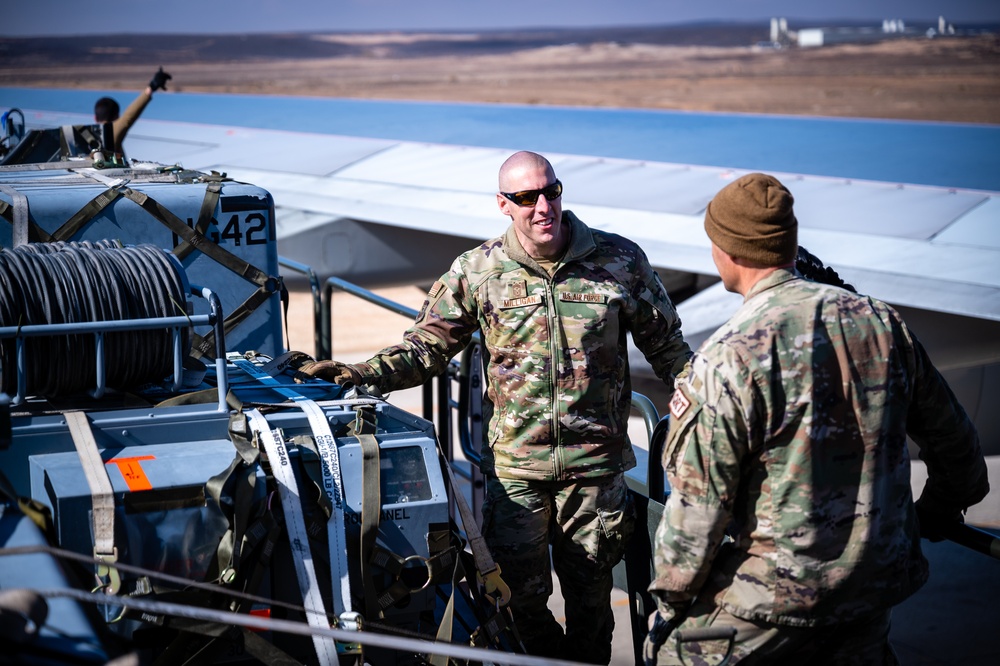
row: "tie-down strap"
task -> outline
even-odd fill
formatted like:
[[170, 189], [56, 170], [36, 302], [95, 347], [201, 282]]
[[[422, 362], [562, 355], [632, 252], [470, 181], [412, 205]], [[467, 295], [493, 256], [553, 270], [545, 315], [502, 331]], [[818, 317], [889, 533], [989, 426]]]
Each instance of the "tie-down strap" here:
[[91, 494], [94, 541], [94, 557], [104, 563], [98, 567], [97, 575], [99, 579], [108, 578], [109, 582], [105, 589], [112, 594], [116, 594], [120, 587], [120, 578], [116, 569], [112, 566], [117, 560], [118, 553], [114, 541], [114, 529], [115, 507], [113, 488], [100, 452], [97, 446], [87, 415], [81, 411], [68, 411], [64, 415], [70, 434], [76, 447]]
[[[450, 531], [428, 534], [428, 541], [437, 540], [446, 546], [429, 557], [414, 555], [402, 557], [376, 544], [373, 548], [370, 564], [383, 570], [391, 577], [393, 582], [383, 591], [376, 595], [376, 609], [379, 615], [389, 607], [410, 595], [434, 585], [439, 585], [451, 582], [456, 560], [456, 549], [450, 545]], [[420, 572], [419, 567], [423, 567], [426, 572]]]
[[0, 184], [0, 191], [13, 199], [11, 205], [4, 201], [0, 201], [0, 215], [12, 225], [12, 246], [16, 247], [32, 241], [44, 240], [48, 234], [36, 224], [30, 220], [27, 196], [10, 186]]
[[[121, 194], [135, 203], [148, 213], [167, 227], [184, 242], [185, 253], [189, 252], [188, 247], [199, 250], [221, 265], [259, 287], [242, 304], [230, 312], [224, 323], [224, 330], [227, 334], [247, 317], [281, 287], [281, 278], [277, 276], [270, 276], [243, 259], [210, 240], [202, 233], [193, 229], [161, 204], [144, 193], [127, 187], [121, 187]], [[204, 337], [196, 336], [193, 344], [192, 355], [198, 358], [211, 355], [214, 345], [214, 332], [210, 331]]]

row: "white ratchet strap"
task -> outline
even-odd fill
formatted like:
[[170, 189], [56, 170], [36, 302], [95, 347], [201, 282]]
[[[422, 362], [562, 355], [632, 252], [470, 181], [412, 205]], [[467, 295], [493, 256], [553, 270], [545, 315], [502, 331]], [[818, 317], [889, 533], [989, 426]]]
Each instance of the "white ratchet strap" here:
[[233, 361], [236, 366], [268, 387], [291, 400], [306, 414], [321, 461], [324, 490], [332, 505], [331, 517], [327, 525], [328, 542], [330, 551], [331, 573], [334, 612], [337, 617], [352, 610], [346, 538], [345, 503], [338, 449], [328, 421], [322, 409], [313, 401], [304, 397], [292, 388], [282, 384], [251, 362], [243, 359], [237, 359]]
[[[81, 411], [68, 411], [64, 415], [69, 431], [79, 456], [91, 492], [94, 541], [94, 557], [104, 563], [98, 566], [97, 576], [105, 591], [111, 594], [117, 594], [121, 583], [118, 571], [112, 566], [117, 560], [117, 550], [114, 544], [114, 529], [115, 507], [113, 488], [100, 452], [97, 446], [87, 415]], [[109, 579], [106, 585], [104, 578]]]
[[[308, 624], [316, 629], [329, 629], [330, 625], [317, 580], [304, 519], [301, 508], [301, 499], [287, 447], [278, 431], [273, 431], [266, 419], [257, 409], [250, 409], [246, 413], [251, 429], [255, 431], [270, 463], [272, 473], [277, 483], [293, 555], [293, 559]], [[312, 637], [319, 663], [328, 666], [339, 663], [336, 645], [333, 639], [313, 633]]]

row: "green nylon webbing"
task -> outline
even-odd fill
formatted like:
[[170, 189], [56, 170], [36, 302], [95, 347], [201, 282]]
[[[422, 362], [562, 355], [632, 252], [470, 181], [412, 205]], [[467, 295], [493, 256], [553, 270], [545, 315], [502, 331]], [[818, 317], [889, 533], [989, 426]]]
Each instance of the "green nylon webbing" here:
[[0, 191], [13, 199], [11, 204], [0, 201], [0, 214], [11, 223], [13, 228], [12, 237], [12, 245], [15, 247], [41, 238], [45, 232], [33, 222], [30, 219], [28, 200], [26, 196], [11, 186], [0, 184]]
[[[224, 330], [227, 334], [247, 318], [274, 293], [282, 287], [280, 277], [271, 276], [210, 240], [205, 235], [221, 193], [222, 181], [213, 181], [208, 183], [196, 226], [193, 230], [168, 209], [146, 194], [127, 187], [113, 186], [97, 195], [54, 232], [50, 234], [29, 219], [27, 197], [8, 186], [0, 184], [0, 191], [12, 197], [14, 204], [0, 201], [0, 215], [14, 226], [14, 245], [30, 242], [68, 241], [85, 225], [121, 196], [125, 196], [163, 224], [183, 241], [173, 251], [181, 260], [196, 249], [239, 276], [258, 286], [257, 290], [229, 313], [224, 323]], [[213, 329], [204, 336], [194, 335], [192, 344], [194, 357], [212, 356], [215, 335]]]
[[275, 279], [246, 261], [213, 242], [190, 227], [168, 209], [151, 197], [142, 192], [126, 187], [120, 188], [122, 195], [134, 202], [167, 227], [180, 238], [236, 274], [259, 286], [264, 286]]
[[[194, 230], [200, 235], [204, 235], [210, 224], [220, 197], [222, 186], [222, 182], [214, 181], [207, 184], [205, 195]], [[194, 246], [185, 241], [174, 248], [173, 252], [176, 257], [181, 260], [185, 258], [195, 249]]]
[[365, 597], [366, 616], [370, 618], [376, 615], [381, 618], [384, 614], [378, 604], [378, 597], [371, 572], [372, 556], [378, 532], [381, 508], [380, 483], [380, 451], [378, 442], [375, 437], [376, 425], [374, 409], [358, 406], [352, 433], [360, 444], [363, 459], [362, 476], [362, 498], [360, 536], [360, 558], [361, 574]]
[[[223, 326], [226, 333], [244, 320], [272, 294], [278, 290], [281, 281], [279, 277], [272, 277], [246, 261], [213, 242], [200, 233], [188, 226], [168, 209], [144, 193], [123, 186], [120, 192], [166, 226], [189, 246], [202, 252], [218, 263], [251, 283], [258, 285], [258, 289], [228, 315]], [[210, 355], [214, 345], [214, 331], [210, 331], [203, 337], [195, 335], [192, 354], [197, 358]]]
[[[234, 309], [224, 321], [224, 332], [228, 334], [234, 328], [247, 318], [264, 302], [274, 293], [274, 289], [269, 285], [264, 285], [255, 290], [241, 305]], [[214, 346], [215, 330], [211, 330], [203, 337], [193, 333], [192, 340], [192, 356], [199, 358], [206, 355], [210, 357]]]
[[98, 215], [122, 194], [117, 188], [110, 188], [100, 193], [84, 206], [65, 223], [51, 235], [47, 242], [56, 241], [68, 241], [88, 222]]

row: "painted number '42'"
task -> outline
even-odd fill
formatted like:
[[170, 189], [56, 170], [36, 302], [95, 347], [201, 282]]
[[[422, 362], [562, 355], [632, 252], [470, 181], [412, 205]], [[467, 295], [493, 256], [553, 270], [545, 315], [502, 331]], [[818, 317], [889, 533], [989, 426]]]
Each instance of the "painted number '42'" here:
[[[212, 221], [204, 235], [215, 244], [231, 244], [238, 247], [244, 245], [264, 245], [274, 240], [274, 231], [267, 222], [267, 216], [259, 211], [249, 213], [234, 213], [222, 221], [216, 220], [213, 216]], [[193, 218], [187, 218], [188, 227], [194, 228], [195, 224]], [[180, 241], [177, 235], [173, 233], [173, 243], [175, 247]]]

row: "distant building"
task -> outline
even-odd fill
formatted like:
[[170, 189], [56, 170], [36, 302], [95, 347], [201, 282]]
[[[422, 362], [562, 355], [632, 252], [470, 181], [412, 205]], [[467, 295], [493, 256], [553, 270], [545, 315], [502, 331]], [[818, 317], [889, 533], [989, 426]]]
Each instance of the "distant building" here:
[[873, 43], [891, 39], [910, 38], [932, 38], [938, 35], [961, 35], [966, 33], [957, 30], [940, 15], [936, 27], [920, 28], [909, 26], [901, 19], [884, 19], [880, 28], [874, 27], [827, 27], [800, 29], [796, 31], [788, 30], [786, 18], [771, 18], [771, 42], [787, 46], [795, 44], [803, 48], [811, 48], [843, 43]]
[[798, 46], [805, 48], [847, 43], [870, 43], [908, 36], [924, 36], [923, 33], [911, 35], [907, 35], [904, 31], [894, 30], [888, 32], [883, 29], [871, 28], [813, 28], [798, 30]]

